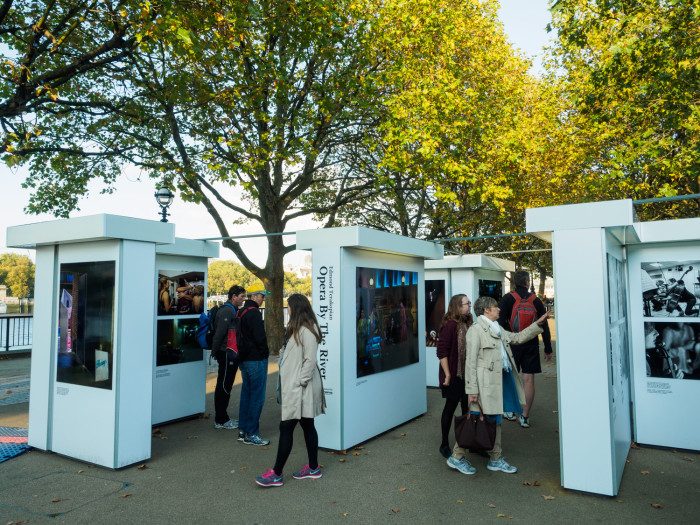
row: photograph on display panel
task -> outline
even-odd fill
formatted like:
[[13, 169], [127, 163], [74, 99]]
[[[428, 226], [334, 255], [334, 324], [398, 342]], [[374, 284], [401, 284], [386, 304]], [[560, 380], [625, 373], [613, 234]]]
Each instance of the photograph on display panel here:
[[196, 338], [196, 333], [199, 323], [199, 319], [174, 319], [162, 319], [157, 321], [156, 367], [198, 361], [203, 359], [203, 351]]
[[700, 323], [694, 322], [680, 322], [658, 321], [656, 322], [645, 322], [644, 327], [646, 363], [646, 373], [647, 377], [674, 379], [700, 379]]
[[357, 378], [383, 372], [416, 363], [419, 361], [417, 307], [418, 303], [418, 272], [387, 269], [365, 268], [357, 267], [356, 312]]
[[645, 262], [641, 264], [641, 276], [643, 308], [643, 317], [698, 317], [700, 310], [700, 259], [691, 261], [675, 261]]
[[479, 297], [486, 296], [491, 297], [499, 302], [503, 296], [502, 289], [502, 282], [500, 281], [489, 280], [479, 279]]
[[56, 379], [60, 382], [106, 389], [112, 389], [113, 363], [113, 338], [115, 279], [115, 261], [102, 261], [100, 262], [64, 263], [60, 265], [58, 297], [58, 342]]
[[205, 307], [205, 279], [204, 272], [191, 272], [159, 270], [158, 275], [158, 284], [157, 299], [159, 316], [172, 315], [184, 315], [199, 314], [203, 312]]
[[446, 310], [445, 303], [445, 280], [425, 280], [425, 313], [426, 347], [436, 347], [439, 336], [439, 329]]

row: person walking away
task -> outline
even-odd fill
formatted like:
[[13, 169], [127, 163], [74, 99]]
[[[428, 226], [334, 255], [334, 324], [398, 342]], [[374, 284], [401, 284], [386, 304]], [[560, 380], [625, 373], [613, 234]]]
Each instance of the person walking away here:
[[228, 354], [226, 348], [228, 331], [232, 320], [236, 315], [238, 309], [243, 303], [245, 299], [245, 288], [235, 285], [229, 289], [227, 302], [217, 309], [214, 321], [214, 332], [212, 340], [212, 354], [218, 364], [217, 380], [214, 394], [215, 416], [214, 428], [219, 429], [238, 429], [238, 420], [230, 419], [227, 412], [231, 390], [238, 368], [238, 359]]
[[322, 382], [316, 359], [318, 346], [322, 339], [321, 330], [308, 298], [300, 294], [293, 294], [288, 298], [289, 318], [287, 329], [288, 342], [281, 352], [279, 367], [281, 406], [280, 437], [275, 465], [261, 476], [255, 478], [256, 483], [265, 487], [275, 487], [283, 485], [283, 469], [291, 451], [293, 443], [293, 432], [298, 422], [302, 427], [309, 461], [300, 471], [292, 473], [295, 479], [318, 478], [322, 476], [318, 458], [318, 435], [314, 425], [314, 417], [325, 412], [325, 400]]
[[[510, 344], [521, 344], [535, 337], [543, 331], [542, 326], [550, 315], [546, 313], [521, 332], [513, 333], [501, 328], [497, 321], [499, 317], [498, 303], [491, 297], [483, 296], [478, 298], [474, 305], [474, 311], [478, 317], [467, 333], [467, 350], [465, 370], [465, 388], [472, 413], [483, 412], [482, 416], [496, 421], [497, 425], [494, 446], [488, 453], [490, 458], [487, 465], [488, 470], [509, 473], [517, 473], [517, 468], [509, 464], [502, 455], [501, 438], [501, 414], [505, 411], [519, 411], [525, 398], [522, 381], [519, 375], [515, 373], [515, 363]], [[453, 453], [447, 461], [449, 467], [469, 476], [477, 471], [466, 459], [466, 451], [455, 443]]]
[[255, 285], [247, 290], [248, 298], [244, 303], [241, 308], [248, 311], [241, 317], [240, 324], [241, 340], [239, 344], [239, 368], [243, 379], [239, 408], [239, 440], [246, 444], [262, 446], [269, 444], [269, 440], [261, 438], [259, 434], [259, 421], [265, 398], [267, 378], [269, 352], [262, 315], [259, 309], [269, 292], [259, 285]]
[[[518, 370], [522, 375], [525, 394], [525, 404], [522, 409], [522, 413], [518, 419], [522, 428], [530, 428], [530, 415], [535, 396], [535, 374], [542, 373], [539, 350], [539, 339], [536, 337], [523, 344], [513, 344], [512, 349]], [[507, 294], [501, 299], [498, 323], [505, 329], [512, 332], [522, 331], [526, 326], [515, 327], [511, 325], [513, 310], [520, 299], [530, 301], [535, 310], [532, 314], [533, 320], [542, 316], [547, 310], [539, 298], [529, 291], [531, 280], [528, 272], [520, 270], [515, 272], [513, 279], [515, 290]], [[552, 358], [551, 336], [548, 324], [544, 323], [542, 337], [544, 348], [544, 359], [549, 362]], [[507, 412], [503, 415], [511, 421], [516, 419], [515, 413]]]
[[439, 372], [439, 384], [445, 403], [441, 418], [442, 439], [439, 451], [445, 458], [449, 458], [451, 451], [449, 444], [449, 433], [457, 406], [461, 405], [463, 416], [468, 409], [468, 404], [464, 380], [466, 353], [466, 334], [473, 321], [471, 313], [471, 303], [465, 294], [457, 294], [450, 299], [447, 311], [444, 315], [439, 330], [439, 337], [436, 349], [436, 353], [440, 363]]

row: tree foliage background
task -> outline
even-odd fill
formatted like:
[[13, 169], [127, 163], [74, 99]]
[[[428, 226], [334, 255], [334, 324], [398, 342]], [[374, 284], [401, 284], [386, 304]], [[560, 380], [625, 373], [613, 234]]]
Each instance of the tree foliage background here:
[[[459, 252], [497, 253], [528, 249], [515, 256], [519, 265], [551, 274], [551, 262], [536, 240], [524, 238], [463, 239], [523, 231], [526, 208], [616, 198], [642, 198], [698, 193], [699, 3], [674, 0], [553, 0], [551, 28], [557, 32], [545, 77], [531, 76], [528, 61], [512, 48], [498, 19], [497, 0], [39, 0], [28, 2], [5, 0], [0, 8], [1, 63], [0, 114], [4, 162], [30, 168], [25, 184], [34, 190], [27, 210], [67, 216], [77, 208], [91, 178], [104, 180], [106, 192], [125, 166], [134, 166], [207, 210], [228, 248], [247, 270], [270, 289], [267, 331], [273, 348], [282, 343], [283, 257], [293, 249], [280, 235], [296, 217], [313, 216], [327, 225], [361, 224], [421, 238], [448, 239], [447, 248]], [[233, 238], [238, 223], [255, 221], [268, 236], [268, 258], [257, 266]], [[699, 200], [639, 208], [645, 218], [697, 216]]]

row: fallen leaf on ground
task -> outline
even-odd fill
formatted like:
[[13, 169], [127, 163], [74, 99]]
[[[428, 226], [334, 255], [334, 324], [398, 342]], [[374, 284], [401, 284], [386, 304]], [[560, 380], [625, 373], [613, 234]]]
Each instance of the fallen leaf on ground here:
[[650, 474], [650, 471], [646, 470], [642, 470], [641, 473], [641, 474], [646, 475]]
[[269, 448], [269, 446], [263, 446], [262, 449], [264, 450], [268, 450]]
[[493, 504], [488, 504], [488, 507], [491, 508], [495, 508], [497, 507]]
[[239, 468], [241, 469], [239, 470], [245, 470], [248, 468], [244, 466]]
[[655, 503], [650, 505], [653, 507], [651, 508], [659, 509], [663, 509], [663, 505]]
[[555, 498], [554, 496], [544, 495], [542, 495], [542, 498], [545, 500], [554, 500]]
[[337, 502], [335, 501], [328, 501], [327, 503], [331, 504], [335, 504]]
[[339, 462], [343, 463], [346, 462], [346, 459], [342, 458], [338, 460], [340, 461]]
[[400, 488], [398, 488], [398, 491], [401, 492], [406, 491], [406, 488], [404, 487]]
[[340, 453], [339, 454], [343, 455], [347, 455], [347, 450], [342, 450], [338, 452]]
[[365, 447], [362, 446], [358, 446], [353, 449], [357, 450], [361, 450]]
[[463, 503], [463, 500], [456, 500], [457, 503]]
[[499, 514], [501, 513], [497, 514], [497, 517], [505, 517], [505, 514]]
[[81, 469], [76, 472], [78, 473], [82, 473], [85, 471]]
[[166, 440], [169, 438], [166, 436], [160, 436], [160, 439], [162, 440]]
[[192, 436], [187, 436], [186, 440], [187, 439], [196, 439], [199, 437], [195, 435], [190, 435]]
[[630, 446], [634, 449], [638, 449], [640, 447], [634, 442], [632, 442]]
[[353, 452], [353, 456], [360, 456], [360, 452]]
[[683, 460], [690, 462], [693, 462], [694, 460], [692, 458], [688, 457], [684, 457]]
[[616, 502], [621, 503], [622, 503], [622, 500], [621, 499], [617, 499]]
[[147, 469], [148, 467], [145, 463], [140, 465], [137, 468], [137, 469], [142, 470]]
[[400, 435], [402, 436], [406, 436], [407, 434], [402, 432]]
[[152, 434], [154, 435], [162, 433], [161, 432], [159, 428], [156, 428], [152, 430]]
[[531, 486], [532, 484], [531, 482], [527, 481], [523, 481], [523, 485], [527, 486]]
[[131, 497], [131, 494], [129, 493], [125, 494], [124, 494], [120, 497], [124, 498], [128, 498]]
[[6, 394], [10, 394], [13, 392], [10, 390], [6, 390]]
[[541, 485], [539, 481], [536, 480], [533, 485], [535, 486], [539, 486]]
[[200, 413], [199, 418], [202, 419], [209, 419], [211, 415], [210, 413], [204, 414], [205, 413]]
[[393, 510], [392, 508], [392, 512], [397, 513], [399, 513], [400, 510], [398, 508], [394, 508]]
[[343, 516], [346, 517], [348, 516], [348, 513], [343, 513]]
[[61, 499], [59, 499], [55, 498], [50, 501], [53, 503], [57, 503], [61, 501]]

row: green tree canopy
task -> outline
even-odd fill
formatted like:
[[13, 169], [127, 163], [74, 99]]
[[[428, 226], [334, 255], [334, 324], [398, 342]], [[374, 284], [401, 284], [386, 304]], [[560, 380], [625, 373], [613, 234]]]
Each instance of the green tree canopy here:
[[5, 284], [8, 288], [8, 296], [19, 297], [29, 297], [33, 296], [34, 288], [35, 266], [29, 257], [12, 253], [0, 254], [0, 284]]

